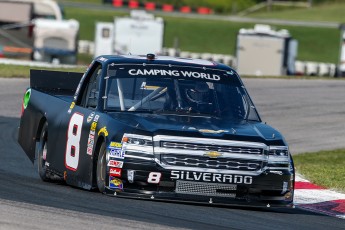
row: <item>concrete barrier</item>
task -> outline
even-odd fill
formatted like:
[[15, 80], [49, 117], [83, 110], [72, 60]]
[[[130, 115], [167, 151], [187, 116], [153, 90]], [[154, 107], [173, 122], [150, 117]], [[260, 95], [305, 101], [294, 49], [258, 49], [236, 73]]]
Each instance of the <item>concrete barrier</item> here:
[[[229, 55], [222, 54], [204, 53], [200, 53], [184, 51], [180, 51], [179, 49], [165, 47], [160, 55], [177, 57], [186, 58], [190, 58], [201, 59], [218, 62], [232, 67], [236, 69], [237, 61], [236, 57]], [[296, 60], [295, 63], [295, 75], [304, 76], [302, 75], [315, 76], [326, 76], [335, 77], [336, 71], [336, 65], [331, 63], [313, 62], [302, 61]], [[80, 40], [78, 48], [79, 48], [79, 53], [84, 53], [93, 55], [94, 51], [94, 42], [84, 40]]]
[[318, 66], [318, 76], [330, 76], [330, 65], [326, 63], [319, 63]]
[[181, 52], [180, 53], [180, 57], [185, 58], [190, 58], [191, 56], [190, 52], [183, 51]]
[[309, 76], [317, 76], [318, 72], [318, 64], [315, 62], [306, 62], [306, 70], [305, 74]]
[[295, 61], [295, 75], [301, 75], [299, 76], [305, 75], [306, 69], [306, 63], [302, 61]]

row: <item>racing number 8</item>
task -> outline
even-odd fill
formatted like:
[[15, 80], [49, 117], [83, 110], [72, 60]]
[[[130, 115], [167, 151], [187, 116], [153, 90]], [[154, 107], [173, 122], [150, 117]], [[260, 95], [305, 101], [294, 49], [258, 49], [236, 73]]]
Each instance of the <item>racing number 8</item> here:
[[65, 156], [65, 164], [67, 168], [73, 171], [76, 171], [78, 166], [79, 161], [80, 143], [81, 136], [81, 132], [83, 121], [83, 115], [78, 113], [74, 113], [71, 117], [68, 127], [67, 136], [67, 142]]
[[160, 182], [161, 174], [162, 173], [156, 172], [150, 172], [150, 174], [149, 174], [147, 182], [149, 183], [158, 184]]

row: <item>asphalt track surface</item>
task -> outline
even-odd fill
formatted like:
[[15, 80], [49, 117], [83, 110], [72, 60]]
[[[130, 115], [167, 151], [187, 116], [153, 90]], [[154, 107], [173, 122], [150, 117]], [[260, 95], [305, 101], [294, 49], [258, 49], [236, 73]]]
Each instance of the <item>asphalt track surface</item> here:
[[[5, 229], [275, 229], [345, 229], [345, 221], [337, 218], [313, 213], [297, 209], [264, 209], [220, 207], [129, 199], [109, 197], [96, 192], [87, 191], [62, 184], [41, 182], [34, 167], [18, 145], [16, 140], [21, 104], [21, 98], [28, 84], [28, 80], [22, 79], [0, 79], [0, 205], [0, 230]], [[345, 105], [345, 81], [294, 80], [252, 79], [246, 79], [245, 83], [264, 120], [281, 130], [286, 137], [291, 146], [296, 152], [313, 150], [330, 149], [337, 147], [344, 147]]]

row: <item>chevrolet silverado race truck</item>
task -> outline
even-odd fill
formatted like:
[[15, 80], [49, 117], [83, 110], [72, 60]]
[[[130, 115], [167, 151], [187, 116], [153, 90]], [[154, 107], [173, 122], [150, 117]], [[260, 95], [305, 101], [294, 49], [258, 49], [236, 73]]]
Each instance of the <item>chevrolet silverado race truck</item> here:
[[203, 203], [260, 206], [292, 206], [294, 187], [294, 165], [287, 143], [279, 132], [261, 121], [260, 117], [242, 82], [236, 71], [225, 65], [209, 61], [157, 56], [150, 54], [143, 56], [101, 56], [94, 59], [84, 74], [77, 73], [31, 70], [30, 77], [30, 86], [24, 94], [18, 140], [30, 160], [37, 165], [38, 173], [43, 181], [64, 180], [67, 184], [87, 189], [97, 189], [103, 193], [115, 196]]

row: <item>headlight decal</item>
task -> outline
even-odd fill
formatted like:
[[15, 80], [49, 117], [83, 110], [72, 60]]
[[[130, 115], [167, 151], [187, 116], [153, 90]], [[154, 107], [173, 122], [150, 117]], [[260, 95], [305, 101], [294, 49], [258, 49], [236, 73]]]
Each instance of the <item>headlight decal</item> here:
[[289, 150], [287, 146], [269, 146], [268, 168], [276, 170], [281, 169], [288, 169], [290, 165], [290, 161], [289, 157], [290, 155]]
[[122, 139], [122, 143], [128, 145], [145, 146], [153, 146], [153, 144], [152, 137], [148, 136], [133, 134], [131, 134], [125, 133]]
[[122, 141], [122, 149], [124, 152], [125, 157], [142, 159], [147, 160], [154, 160], [153, 145], [152, 136], [146, 136], [142, 135], [125, 133], [123, 136]]

